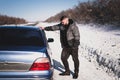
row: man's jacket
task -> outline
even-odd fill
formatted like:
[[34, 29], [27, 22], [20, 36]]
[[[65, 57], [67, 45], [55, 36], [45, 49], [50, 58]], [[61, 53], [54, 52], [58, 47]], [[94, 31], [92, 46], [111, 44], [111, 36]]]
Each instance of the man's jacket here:
[[[74, 23], [72, 19], [69, 19], [69, 24], [67, 25], [68, 28], [66, 34], [67, 42], [70, 48], [71, 47], [78, 47], [80, 43], [80, 35], [79, 30], [75, 23]], [[64, 41], [63, 36], [62, 32], [66, 29], [65, 28], [66, 26], [63, 26], [61, 23], [53, 26], [51, 26], [45, 27], [46, 32], [47, 31], [51, 31], [60, 30], [60, 38], [61, 44], [63, 48], [67, 46], [64, 46], [63, 39]]]

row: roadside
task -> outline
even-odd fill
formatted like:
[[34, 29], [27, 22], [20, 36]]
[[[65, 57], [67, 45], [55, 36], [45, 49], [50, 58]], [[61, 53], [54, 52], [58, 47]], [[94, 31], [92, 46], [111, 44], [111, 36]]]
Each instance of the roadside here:
[[[98, 67], [97, 65], [96, 67], [97, 62], [95, 65], [95, 63], [88, 60], [87, 61], [87, 57], [90, 57], [87, 55], [85, 55], [89, 53], [87, 51], [86, 54], [82, 48], [82, 46], [80, 46], [79, 55], [80, 65], [80, 69], [79, 78], [75, 80], [114, 80], [114, 78], [113, 77], [108, 75], [103, 69], [99, 68]], [[50, 31], [46, 31], [47, 37], [54, 38], [55, 42], [54, 40], [54, 43], [49, 43], [52, 50], [54, 62], [55, 63], [55, 67], [53, 68], [55, 68], [54, 75], [54, 80], [68, 80], [66, 79], [70, 80], [74, 80], [72, 78], [72, 74], [70, 76], [59, 76], [59, 73], [62, 71], [64, 71], [64, 68], [60, 59], [61, 51], [62, 50], [59, 39], [59, 31], [53, 31], [55, 32]], [[90, 30], [86, 31], [86, 30], [82, 28], [85, 26], [83, 26], [79, 28], [81, 33], [81, 38], [82, 42], [83, 40], [87, 42], [85, 39], [88, 39], [89, 41], [89, 37], [87, 36], [89, 33], [90, 35], [92, 31], [91, 30], [89, 31]], [[74, 68], [72, 58], [70, 56], [69, 61], [69, 63], [71, 71], [71, 74], [72, 72], [73, 74]], [[56, 23], [49, 24], [47, 23], [44, 23], [40, 25], [46, 26], [55, 24]], [[85, 37], [87, 38], [83, 38], [83, 34]], [[85, 35], [86, 33], [88, 34], [86, 35]], [[86, 44], [87, 45], [90, 43]]]

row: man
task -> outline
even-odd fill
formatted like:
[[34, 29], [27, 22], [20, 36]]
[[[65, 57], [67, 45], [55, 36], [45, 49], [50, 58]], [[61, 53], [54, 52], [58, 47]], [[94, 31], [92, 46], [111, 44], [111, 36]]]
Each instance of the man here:
[[63, 49], [62, 50], [61, 59], [65, 68], [65, 72], [58, 74], [62, 76], [69, 75], [70, 75], [70, 71], [68, 63], [68, 61], [67, 61], [70, 55], [71, 55], [74, 62], [74, 68], [75, 66], [73, 77], [74, 79], [78, 78], [79, 66], [78, 51], [78, 47], [80, 43], [80, 34], [78, 28], [75, 23], [74, 23], [72, 19], [70, 19], [66, 16], [62, 16], [60, 20], [61, 22], [61, 23], [56, 25], [45, 27], [44, 30], [49, 31], [50, 31], [60, 30], [60, 37], [61, 45]]

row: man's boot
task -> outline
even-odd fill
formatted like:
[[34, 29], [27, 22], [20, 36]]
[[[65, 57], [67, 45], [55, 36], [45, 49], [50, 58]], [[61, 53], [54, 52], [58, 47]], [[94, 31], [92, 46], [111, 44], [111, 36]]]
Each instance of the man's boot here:
[[73, 79], [77, 79], [78, 77], [78, 72], [75, 72], [73, 75]]
[[64, 72], [59, 74], [59, 75], [64, 76], [70, 75], [70, 71], [66, 71]]

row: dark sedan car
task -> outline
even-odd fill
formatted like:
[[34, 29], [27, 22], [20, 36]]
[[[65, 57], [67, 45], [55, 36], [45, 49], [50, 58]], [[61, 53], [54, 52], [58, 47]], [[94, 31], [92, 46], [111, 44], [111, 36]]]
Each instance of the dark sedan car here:
[[44, 31], [43, 31], [39, 28], [32, 26], [0, 26], [0, 80], [42, 80], [52, 80], [53, 72], [53, 66], [51, 57], [51, 53], [50, 49], [48, 45], [48, 42], [52, 42], [54, 40], [50, 39], [46, 40], [46, 37]]

